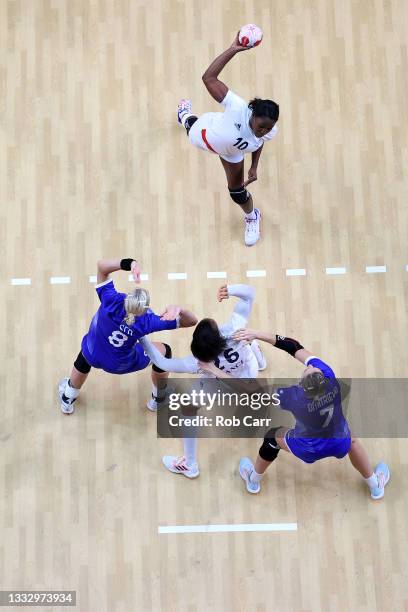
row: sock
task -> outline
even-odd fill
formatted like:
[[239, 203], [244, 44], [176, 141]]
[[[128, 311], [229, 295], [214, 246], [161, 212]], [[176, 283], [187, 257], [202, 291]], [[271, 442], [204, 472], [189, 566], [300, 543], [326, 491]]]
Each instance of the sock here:
[[254, 467], [252, 471], [250, 474], [249, 480], [254, 483], [259, 483], [261, 480], [263, 476], [263, 474], [259, 474], [255, 471]]
[[366, 482], [370, 489], [378, 487], [378, 480], [377, 476], [373, 471], [373, 473], [370, 477], [365, 479]]
[[64, 396], [68, 399], [73, 400], [77, 398], [80, 392], [80, 390], [73, 387], [71, 382], [69, 379], [68, 382], [64, 391]]
[[190, 466], [197, 462], [197, 442], [198, 442], [197, 438], [193, 438], [189, 437], [190, 438], [183, 438], [184, 454], [186, 461], [187, 465]]
[[254, 209], [249, 213], [245, 213], [245, 218], [249, 220], [256, 220], [257, 218], [257, 214], [254, 207]]
[[156, 387], [152, 382], [152, 398], [156, 400], [158, 402], [162, 401], [165, 398], [167, 385], [166, 383], [163, 387]]

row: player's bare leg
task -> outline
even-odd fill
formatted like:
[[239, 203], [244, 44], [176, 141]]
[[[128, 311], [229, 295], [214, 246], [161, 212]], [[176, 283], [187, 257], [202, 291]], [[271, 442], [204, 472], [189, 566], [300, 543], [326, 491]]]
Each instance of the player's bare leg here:
[[359, 440], [353, 437], [348, 455], [353, 466], [362, 476], [365, 480], [370, 489], [372, 499], [381, 499], [384, 495], [384, 489], [390, 478], [390, 472], [388, 467], [384, 462], [377, 465], [374, 471], [373, 471], [369, 457], [366, 451]]
[[248, 457], [241, 458], [239, 466], [239, 472], [246, 484], [247, 492], [254, 494], [259, 492], [261, 488], [260, 482], [266, 470], [276, 458], [280, 449], [290, 452], [285, 441], [285, 435], [288, 430], [289, 429], [280, 427], [276, 430], [274, 438], [266, 440], [265, 439], [260, 452], [266, 444], [269, 444], [268, 453], [270, 460], [266, 460], [259, 453], [254, 465]]
[[259, 209], [254, 208], [252, 195], [248, 192], [244, 186], [244, 161], [236, 163], [232, 163], [225, 160], [220, 157], [221, 162], [224, 168], [226, 174], [228, 187], [231, 197], [241, 208], [245, 215], [245, 245], [252, 246], [259, 240], [260, 234], [260, 219], [261, 217]]

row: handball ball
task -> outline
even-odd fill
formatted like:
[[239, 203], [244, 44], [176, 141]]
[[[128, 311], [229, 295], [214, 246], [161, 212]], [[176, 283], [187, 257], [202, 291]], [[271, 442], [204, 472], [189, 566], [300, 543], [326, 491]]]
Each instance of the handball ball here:
[[258, 45], [262, 42], [263, 34], [262, 29], [254, 24], [248, 24], [243, 26], [240, 30], [239, 35], [239, 42], [241, 46], [250, 48]]

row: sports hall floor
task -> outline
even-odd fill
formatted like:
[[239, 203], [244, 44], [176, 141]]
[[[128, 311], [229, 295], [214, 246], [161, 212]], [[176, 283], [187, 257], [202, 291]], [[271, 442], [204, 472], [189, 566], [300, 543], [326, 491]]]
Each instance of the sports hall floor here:
[[[372, 439], [364, 441], [374, 462], [387, 459], [393, 474], [384, 499], [376, 504], [348, 461], [326, 460], [309, 467], [282, 452], [264, 482], [261, 495], [249, 497], [236, 471], [240, 456], [256, 456], [258, 440], [201, 441], [199, 449], [201, 475], [195, 482], [167, 473], [161, 465], [161, 454], [181, 452], [177, 441], [156, 440], [155, 417], [144, 408], [150, 391], [149, 371], [122, 377], [93, 371], [72, 417], [61, 415], [56, 396], [57, 381], [68, 373], [98, 301], [88, 276], [96, 274], [96, 261], [102, 257], [135, 257], [141, 260], [154, 308], [181, 302], [202, 317], [228, 318], [232, 303], [216, 303], [215, 292], [222, 279], [207, 279], [207, 272], [226, 271], [228, 282], [250, 282], [258, 290], [251, 326], [292, 335], [332, 365], [338, 375], [360, 377], [407, 377], [408, 3], [404, 0], [193, 0], [0, 0], [0, 295], [1, 299], [0, 556], [0, 589], [76, 589], [80, 612], [187, 612], [218, 611], [363, 612], [408, 611], [407, 439]], [[278, 100], [281, 112], [279, 137], [264, 148], [252, 193], [263, 214], [262, 239], [253, 249], [244, 248], [242, 215], [228, 197], [222, 168], [215, 156], [193, 149], [175, 120], [178, 99], [190, 95], [197, 113], [217, 109], [200, 80], [211, 60], [231, 43], [236, 30], [250, 21], [264, 28], [263, 45], [235, 58], [220, 77], [246, 100], [256, 94]], [[297, 523], [297, 532], [158, 534], [159, 525]], [[299, 366], [267, 346], [268, 376], [299, 376]], [[187, 354], [191, 329], [159, 335], [171, 342], [175, 356]], [[126, 273], [116, 273], [118, 287], [130, 288]], [[345, 274], [326, 274], [326, 268], [345, 268]], [[168, 280], [168, 273], [185, 273], [186, 279]], [[51, 284], [50, 277], [69, 279], [65, 284]], [[31, 279], [31, 284], [14, 285], [12, 279]], [[287, 270], [305, 270], [305, 275], [287, 276]]]

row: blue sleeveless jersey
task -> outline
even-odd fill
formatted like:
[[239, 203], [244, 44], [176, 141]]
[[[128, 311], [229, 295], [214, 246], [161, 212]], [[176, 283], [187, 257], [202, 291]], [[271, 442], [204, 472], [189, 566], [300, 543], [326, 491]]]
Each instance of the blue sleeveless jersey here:
[[341, 397], [341, 389], [333, 371], [326, 363], [317, 358], [310, 358], [306, 364], [320, 369], [326, 378], [326, 389], [325, 394], [315, 401], [307, 397], [303, 389], [297, 385], [287, 388], [278, 389], [282, 409], [290, 411], [296, 419], [295, 427], [287, 432], [286, 441], [292, 453], [306, 462], [310, 463], [328, 456], [342, 457], [348, 452], [350, 444], [350, 431], [342, 410]]
[[142, 345], [137, 341], [143, 336], [157, 331], [175, 329], [177, 325], [177, 320], [169, 321], [164, 321], [157, 315], [149, 309], [146, 313], [136, 318], [132, 325], [127, 325], [124, 320], [126, 313], [124, 306], [125, 294], [116, 291], [112, 279], [95, 286], [101, 303], [100, 307], [92, 319], [88, 333], [83, 338], [81, 348], [83, 355], [90, 365], [111, 373], [122, 374], [136, 371], [144, 368], [148, 365], [150, 360], [145, 354]]

